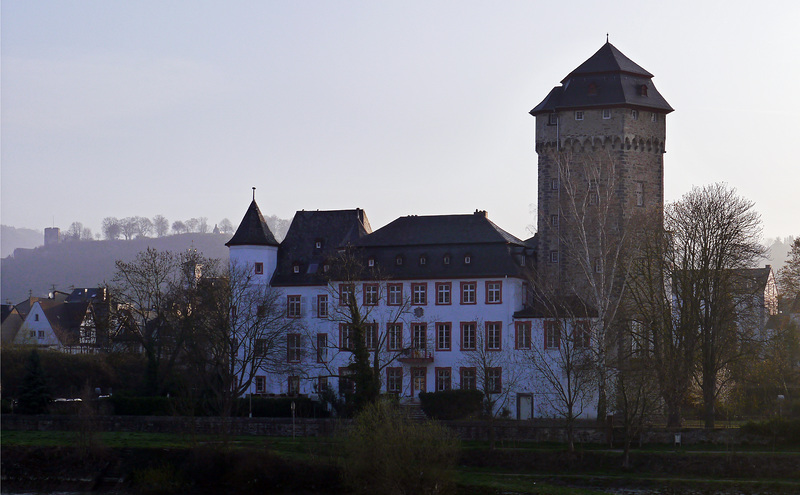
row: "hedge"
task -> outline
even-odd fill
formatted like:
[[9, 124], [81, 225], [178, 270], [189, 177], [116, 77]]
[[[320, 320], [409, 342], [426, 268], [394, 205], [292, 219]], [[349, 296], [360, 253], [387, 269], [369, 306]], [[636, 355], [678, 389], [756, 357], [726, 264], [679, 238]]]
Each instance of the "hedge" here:
[[463, 419], [480, 413], [482, 409], [483, 397], [483, 393], [476, 390], [468, 390], [457, 389], [451, 390], [419, 394], [422, 409], [428, 417], [441, 420]]

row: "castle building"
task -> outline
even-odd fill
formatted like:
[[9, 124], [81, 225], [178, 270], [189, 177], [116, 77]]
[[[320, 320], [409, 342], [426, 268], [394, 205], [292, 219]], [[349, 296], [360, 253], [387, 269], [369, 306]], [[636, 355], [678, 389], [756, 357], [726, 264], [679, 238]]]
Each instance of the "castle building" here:
[[538, 154], [538, 171], [537, 270], [542, 280], [560, 292], [571, 292], [587, 274], [601, 272], [608, 250], [617, 244], [616, 236], [634, 216], [649, 209], [664, 210], [664, 162], [666, 127], [666, 115], [674, 111], [653, 85], [653, 75], [629, 59], [608, 41], [591, 57], [566, 76], [530, 113], [536, 120], [536, 150]]
[[[350, 319], [355, 310], [366, 324], [364, 340], [382, 379], [382, 392], [395, 394], [403, 401], [416, 401], [419, 393], [460, 388], [483, 390], [493, 412], [521, 419], [559, 415], [559, 388], [552, 380], [562, 380], [566, 332], [576, 353], [590, 346], [591, 311], [571, 311], [572, 321], [563, 322], [537, 305], [534, 285], [564, 285], [579, 273], [571, 231], [578, 227], [569, 214], [570, 204], [607, 205], [608, 217], [619, 227], [642, 209], [663, 207], [663, 160], [666, 114], [673, 111], [653, 86], [651, 75], [608, 43], [570, 74], [530, 113], [536, 117], [539, 207], [538, 234], [532, 239], [520, 240], [491, 222], [484, 210], [464, 215], [404, 216], [373, 232], [363, 210], [297, 211], [284, 241], [278, 243], [253, 200], [229, 243], [231, 266], [251, 274], [255, 283], [277, 292], [284, 318], [297, 324], [283, 337], [283, 367], [256, 371], [250, 394], [320, 395], [325, 388], [341, 393], [353, 386], [347, 375], [353, 347]], [[596, 416], [596, 394], [588, 388], [573, 396], [576, 417]], [[346, 255], [356, 258], [359, 269], [344, 273], [339, 267]], [[550, 372], [530, 365], [545, 362]]]

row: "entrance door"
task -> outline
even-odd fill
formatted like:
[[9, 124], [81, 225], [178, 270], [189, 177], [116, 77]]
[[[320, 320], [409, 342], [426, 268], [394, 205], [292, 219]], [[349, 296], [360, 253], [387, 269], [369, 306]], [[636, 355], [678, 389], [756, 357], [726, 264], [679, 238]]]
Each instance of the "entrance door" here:
[[423, 367], [415, 367], [411, 369], [412, 375], [412, 397], [417, 397], [419, 392], [426, 392], [426, 379], [427, 369]]
[[533, 399], [532, 394], [517, 394], [517, 418], [520, 420], [529, 420], [533, 418]]

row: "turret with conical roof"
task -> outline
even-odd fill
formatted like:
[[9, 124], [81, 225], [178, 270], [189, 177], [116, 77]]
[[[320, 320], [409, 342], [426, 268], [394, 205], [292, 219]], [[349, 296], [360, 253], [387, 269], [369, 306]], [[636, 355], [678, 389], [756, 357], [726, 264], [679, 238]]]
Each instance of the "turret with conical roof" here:
[[250, 204], [244, 216], [232, 238], [225, 244], [229, 249], [231, 270], [251, 272], [257, 282], [268, 284], [276, 268], [279, 243], [268, 226], [254, 198]]

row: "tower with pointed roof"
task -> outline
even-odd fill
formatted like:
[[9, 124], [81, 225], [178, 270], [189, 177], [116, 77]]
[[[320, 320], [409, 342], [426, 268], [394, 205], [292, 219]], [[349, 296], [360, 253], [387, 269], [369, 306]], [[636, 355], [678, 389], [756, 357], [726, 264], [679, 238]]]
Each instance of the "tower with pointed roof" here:
[[653, 75], [631, 60], [607, 41], [595, 54], [571, 72], [529, 113], [535, 117], [535, 145], [538, 156], [538, 192], [537, 269], [540, 279], [560, 292], [568, 292], [590, 273], [603, 271], [603, 254], [614, 241], [613, 234], [602, 240], [591, 240], [599, 232], [622, 232], [634, 217], [651, 209], [662, 210], [666, 115], [674, 111], [653, 85]]
[[229, 249], [231, 264], [242, 270], [246, 270], [253, 274], [257, 282], [268, 284], [277, 266], [278, 251], [279, 243], [269, 228], [254, 198], [248, 208], [233, 237], [225, 244]]

